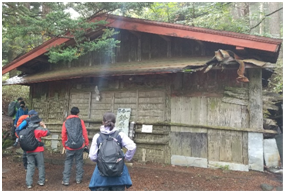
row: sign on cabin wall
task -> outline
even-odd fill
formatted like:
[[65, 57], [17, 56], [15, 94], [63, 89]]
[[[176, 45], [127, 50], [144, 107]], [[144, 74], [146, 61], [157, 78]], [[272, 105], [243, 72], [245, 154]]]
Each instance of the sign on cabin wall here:
[[115, 127], [120, 130], [121, 128], [122, 132], [124, 132], [127, 136], [129, 133], [129, 123], [131, 111], [131, 108], [118, 108], [116, 119], [116, 122]]
[[142, 132], [148, 133], [152, 133], [153, 127], [153, 125], [142, 125]]

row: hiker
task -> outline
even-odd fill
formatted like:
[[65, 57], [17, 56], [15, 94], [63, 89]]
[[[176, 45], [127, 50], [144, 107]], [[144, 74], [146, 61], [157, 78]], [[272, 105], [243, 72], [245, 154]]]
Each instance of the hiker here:
[[19, 129], [20, 124], [27, 118], [29, 117], [29, 114], [30, 110], [27, 115], [24, 115], [20, 116], [20, 117], [17, 122], [15, 132], [15, 134], [16, 138], [17, 136], [16, 141], [16, 142], [12, 145], [16, 147], [18, 144], [19, 138], [18, 134], [20, 130]]
[[[15, 134], [17, 138], [17, 141], [16, 141], [18, 144], [19, 136], [19, 132], [23, 129], [25, 129], [28, 124], [28, 123], [30, 119], [30, 117], [35, 116], [33, 115], [38, 115], [38, 113], [34, 110], [30, 110], [28, 113], [28, 115], [22, 115], [19, 119], [16, 126]], [[26, 172], [27, 170], [27, 158], [26, 151], [23, 151], [23, 154], [22, 159], [25, 170]], [[35, 166], [37, 167], [37, 162], [35, 162]], [[16, 145], [17, 147], [17, 144]]]
[[20, 144], [22, 148], [23, 149], [22, 145], [26, 145], [28, 144], [21, 144], [21, 135], [22, 131], [30, 129], [34, 129], [34, 136], [38, 142], [39, 145], [32, 151], [26, 151], [27, 155], [27, 159], [28, 163], [26, 177], [26, 184], [28, 189], [32, 188], [34, 171], [35, 171], [35, 161], [37, 162], [39, 174], [39, 179], [37, 183], [38, 185], [43, 186], [45, 183], [45, 176], [44, 155], [44, 147], [42, 142], [41, 141], [41, 137], [49, 136], [50, 132], [46, 127], [46, 126], [42, 120], [38, 115], [33, 115], [35, 116], [31, 116], [28, 125], [26, 129], [22, 129], [19, 134], [20, 138]]
[[16, 127], [18, 120], [20, 117], [20, 116], [25, 115], [29, 114], [28, 113], [28, 109], [25, 105], [25, 102], [23, 101], [20, 102], [20, 107], [17, 111], [14, 123], [15, 128]]
[[[17, 123], [19, 119], [22, 115], [27, 115], [28, 113], [28, 109], [29, 108], [25, 107], [25, 102], [23, 101], [20, 102], [20, 107], [17, 111], [16, 116], [14, 123], [14, 125], [15, 129], [17, 127]], [[16, 147], [18, 143], [18, 138], [16, 138], [16, 140], [14, 144], [12, 145]]]
[[[89, 157], [92, 161], [97, 162], [96, 166], [90, 181], [89, 185], [89, 189], [93, 191], [123, 191], [133, 185], [127, 168], [124, 162], [124, 160], [130, 161], [133, 157], [135, 153], [136, 149], [136, 144], [124, 133], [119, 131], [115, 126], [116, 118], [114, 114], [110, 112], [106, 112], [103, 117], [103, 124], [100, 128], [100, 132], [94, 135], [90, 149]], [[115, 158], [118, 165], [116, 165], [113, 171], [108, 171], [108, 166], [103, 169], [100, 165], [104, 160], [99, 156], [103, 156], [104, 153], [100, 152], [106, 149], [110, 149], [106, 145], [104, 149], [104, 144], [110, 143], [106, 139], [113, 136], [112, 143], [117, 142], [115, 146], [110, 144], [111, 149], [114, 149], [116, 145], [120, 145], [119, 149], [122, 151], [120, 153], [116, 153], [117, 155], [122, 153], [123, 155], [122, 146], [128, 149], [125, 155], [122, 156], [122, 161], [120, 157], [119, 159]], [[119, 169], [122, 171], [119, 175], [109, 176], [105, 174], [116, 172], [117, 169]], [[120, 167], [120, 162], [122, 162], [122, 167]]]
[[12, 118], [13, 122], [11, 130], [11, 136], [13, 140], [16, 138], [15, 134], [15, 130], [16, 128], [14, 122], [15, 122], [17, 110], [20, 108], [20, 102], [24, 100], [22, 99], [24, 98], [20, 97], [18, 99], [9, 103], [8, 110], [8, 114], [10, 117], [14, 117]]
[[83, 174], [84, 173], [83, 166], [83, 152], [85, 148], [88, 149], [89, 141], [86, 128], [83, 120], [79, 118], [78, 114], [80, 112], [78, 107], [72, 107], [70, 112], [71, 114], [66, 119], [62, 126], [62, 144], [65, 150], [66, 154], [65, 162], [64, 165], [63, 178], [62, 185], [68, 186], [69, 184], [71, 170], [73, 159], [75, 159], [76, 169], [76, 183], [78, 184], [82, 182]]

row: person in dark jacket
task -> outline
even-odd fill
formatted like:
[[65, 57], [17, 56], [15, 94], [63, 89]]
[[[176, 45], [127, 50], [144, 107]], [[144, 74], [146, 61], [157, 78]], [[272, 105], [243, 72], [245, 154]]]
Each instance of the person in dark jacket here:
[[13, 121], [13, 125], [11, 129], [11, 135], [13, 140], [16, 139], [15, 132], [16, 126], [15, 125], [15, 121], [17, 112], [20, 107], [20, 102], [24, 100], [22, 99], [24, 98], [20, 97], [14, 102], [17, 102], [15, 106], [15, 112], [16, 112], [13, 117], [12, 119]]
[[65, 161], [64, 165], [63, 178], [62, 184], [68, 187], [70, 178], [71, 170], [73, 159], [75, 159], [76, 169], [76, 183], [78, 184], [82, 182], [83, 174], [84, 173], [83, 166], [83, 152], [85, 147], [88, 147], [89, 143], [89, 141], [86, 128], [83, 120], [79, 118], [78, 113], [79, 115], [79, 111], [78, 107], [72, 107], [70, 113], [71, 111], [71, 115], [68, 116], [63, 124], [62, 129], [62, 144], [65, 149], [66, 155]]
[[[132, 186], [132, 182], [126, 165], [124, 165], [124, 167], [122, 175], [118, 177], [111, 177], [101, 176], [99, 172], [97, 164], [96, 165], [96, 166], [90, 181], [89, 185], [89, 189], [93, 191], [123, 191], [131, 186]], [[109, 112], [103, 115], [103, 124], [100, 128], [100, 132], [104, 134], [111, 134], [117, 131], [118, 130], [115, 126], [115, 122], [116, 118], [114, 114]], [[119, 136], [121, 139], [122, 147], [128, 148], [127, 149], [127, 151], [125, 155], [125, 160], [130, 161], [133, 157], [136, 151], [136, 145], [125, 133], [121, 132], [120, 131]], [[89, 156], [90, 159], [95, 162], [97, 161], [98, 153], [98, 148], [97, 140], [100, 135], [99, 133], [98, 133], [94, 135], [90, 149]]]
[[[28, 115], [28, 109], [25, 105], [25, 103], [26, 102], [22, 101], [20, 103], [20, 108], [17, 110], [16, 115], [14, 122], [14, 126], [15, 128], [17, 127], [17, 123], [19, 119], [22, 115]], [[15, 148], [18, 144], [18, 138], [16, 138], [16, 140], [14, 144], [13, 145]]]
[[[32, 188], [34, 171], [35, 171], [35, 162], [37, 162], [37, 164], [39, 175], [38, 185], [43, 186], [45, 183], [45, 176], [44, 157], [44, 153], [43, 155], [44, 150], [44, 146], [38, 146], [35, 150], [31, 151], [26, 151], [27, 155], [27, 159], [28, 163], [26, 177], [26, 184], [28, 189]], [[27, 127], [31, 127], [35, 128], [34, 131], [35, 138], [40, 142], [41, 142], [41, 137], [44, 137], [49, 135], [50, 133], [45, 124], [43, 123], [41, 118], [37, 115], [30, 117], [30, 120]]]

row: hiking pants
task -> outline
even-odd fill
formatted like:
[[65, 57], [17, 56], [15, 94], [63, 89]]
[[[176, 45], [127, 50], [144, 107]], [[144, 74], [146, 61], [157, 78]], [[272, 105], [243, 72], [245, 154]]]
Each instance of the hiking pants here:
[[16, 127], [15, 128], [14, 123], [15, 119], [13, 119], [13, 124], [11, 128], [11, 139], [14, 140], [16, 139], [15, 131]]
[[67, 182], [69, 183], [71, 171], [72, 167], [73, 159], [75, 159], [76, 169], [76, 181], [81, 181], [83, 177], [84, 170], [83, 169], [83, 152], [84, 148], [77, 150], [70, 150], [66, 149], [66, 155], [64, 167], [63, 176], [63, 182]]
[[32, 153], [27, 153], [27, 159], [28, 163], [26, 177], [26, 185], [29, 186], [33, 184], [33, 177], [35, 169], [35, 162], [37, 162], [39, 174], [39, 178], [38, 183], [45, 183], [45, 175], [44, 158], [44, 152], [34, 152]]
[[26, 151], [23, 151], [23, 159], [22, 157], [23, 164], [25, 169], [27, 170], [27, 164], [28, 166], [27, 159], [27, 155]]
[[[27, 170], [27, 164], [28, 166], [27, 159], [27, 155], [26, 151], [23, 151], [23, 155], [22, 159], [25, 170]], [[35, 166], [38, 167], [37, 162], [37, 160], [35, 160]]]

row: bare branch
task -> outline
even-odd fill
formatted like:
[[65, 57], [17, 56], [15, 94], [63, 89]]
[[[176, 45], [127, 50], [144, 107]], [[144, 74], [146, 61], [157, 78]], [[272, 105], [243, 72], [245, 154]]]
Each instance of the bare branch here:
[[283, 9], [283, 7], [280, 8], [274, 11], [273, 12], [266, 15], [262, 18], [260, 22], [259, 22], [254, 26], [249, 29], [249, 31], [250, 31], [255, 28], [259, 26], [266, 18], [267, 17]]

